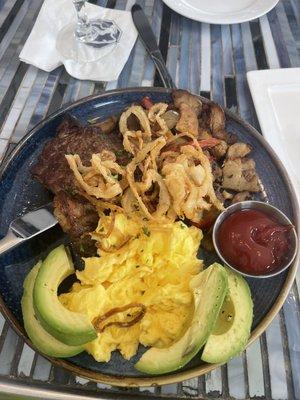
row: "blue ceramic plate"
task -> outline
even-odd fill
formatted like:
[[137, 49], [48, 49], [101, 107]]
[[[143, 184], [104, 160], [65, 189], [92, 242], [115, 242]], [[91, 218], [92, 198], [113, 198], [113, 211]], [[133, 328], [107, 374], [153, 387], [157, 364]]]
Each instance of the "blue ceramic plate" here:
[[[4, 236], [11, 220], [23, 212], [44, 204], [51, 200], [51, 194], [30, 176], [30, 168], [36, 161], [45, 143], [54, 136], [57, 128], [66, 113], [70, 113], [84, 123], [89, 119], [95, 117], [107, 117], [120, 112], [127, 106], [134, 102], [138, 102], [145, 96], [150, 96], [154, 102], [171, 102], [171, 90], [160, 88], [135, 88], [108, 92], [81, 100], [60, 110], [37, 125], [21, 142], [2, 166], [0, 186], [0, 234]], [[58, 226], [0, 257], [0, 308], [17, 332], [30, 344], [24, 331], [20, 303], [24, 278], [37, 260], [43, 257], [60, 242], [68, 240]], [[130, 361], [126, 361], [115, 351], [109, 363], [98, 363], [86, 353], [64, 360], [51, 359], [52, 362], [68, 369], [77, 374], [87, 378], [111, 384], [127, 386], [172, 383], [203, 374], [216, 366], [202, 363], [198, 355], [181, 370], [175, 373], [154, 377], [150, 377], [135, 370], [133, 366], [144, 350], [140, 347], [139, 354]], [[260, 199], [267, 201], [280, 209], [297, 225], [297, 212], [295, 195], [282, 165], [262, 136], [250, 126], [229, 112], [226, 112], [228, 130], [237, 134], [242, 141], [250, 143], [253, 148], [252, 156], [255, 160], [263, 191]], [[278, 276], [264, 280], [249, 279], [254, 305], [254, 321], [251, 341], [258, 337], [272, 320], [281, 307], [295, 276], [297, 260], [288, 271]], [[202, 255], [209, 262], [217, 256]]]

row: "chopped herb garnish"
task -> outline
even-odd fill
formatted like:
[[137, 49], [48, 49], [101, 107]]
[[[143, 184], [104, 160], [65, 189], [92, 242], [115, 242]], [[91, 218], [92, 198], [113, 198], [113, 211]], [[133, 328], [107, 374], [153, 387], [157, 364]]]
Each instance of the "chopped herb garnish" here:
[[101, 227], [99, 230], [99, 232], [103, 232], [104, 231], [104, 227]]
[[148, 228], [144, 226], [142, 229], [144, 234], [149, 237], [151, 233], [149, 229]]
[[118, 174], [112, 174], [111, 176], [113, 179], [118, 180], [119, 176]]
[[186, 225], [184, 223], [180, 222], [180, 227], [181, 229], [185, 229], [186, 227]]
[[128, 153], [124, 150], [118, 150], [116, 151], [115, 152], [116, 156], [123, 156], [127, 154]]
[[65, 192], [72, 196], [75, 196], [76, 194], [76, 189], [68, 187], [64, 189]]

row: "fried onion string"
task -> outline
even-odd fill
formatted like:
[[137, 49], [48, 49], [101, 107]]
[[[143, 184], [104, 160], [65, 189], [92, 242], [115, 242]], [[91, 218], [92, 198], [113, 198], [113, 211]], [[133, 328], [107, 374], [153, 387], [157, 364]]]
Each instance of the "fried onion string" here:
[[[146, 306], [141, 303], [131, 303], [121, 307], [117, 307], [113, 308], [104, 314], [93, 319], [92, 323], [95, 329], [100, 333], [104, 331], [108, 327], [114, 325], [119, 327], [124, 328], [132, 326], [140, 321], [144, 316], [146, 312]], [[126, 311], [132, 308], [140, 308], [139, 312], [134, 315], [130, 321], [123, 321], [125, 322], [117, 321], [112, 321], [105, 324], [104, 323], [107, 319], [116, 314]]]
[[[108, 209], [114, 212], [122, 212], [136, 219], [146, 219], [151, 222], [164, 224], [180, 218], [187, 218], [197, 224], [202, 219], [204, 210], [209, 210], [213, 207], [218, 210], [222, 210], [223, 206], [216, 196], [213, 184], [213, 178], [210, 160], [201, 148], [218, 144], [218, 139], [213, 138], [199, 141], [191, 134], [187, 132], [181, 132], [176, 134], [168, 129], [163, 117], [168, 107], [167, 103], [155, 103], [147, 111], [139, 105], [133, 105], [123, 112], [119, 121], [119, 128], [122, 135], [124, 148], [131, 153], [133, 157], [126, 166], [122, 166], [117, 163], [115, 153], [105, 150], [98, 154], [93, 154], [89, 166], [85, 166], [78, 155], [66, 155], [66, 158], [83, 195], [95, 206], [100, 216]], [[107, 234], [103, 235], [96, 232], [90, 234], [100, 241], [110, 235], [114, 224], [113, 220]], [[117, 248], [106, 248], [98, 244], [99, 249], [105, 252], [116, 252]]]
[[[114, 245], [109, 248], [104, 247], [102, 243], [101, 242], [97, 242], [96, 244], [97, 248], [98, 248], [102, 251], [108, 253], [114, 253], [116, 252], [125, 246], [132, 238], [133, 237], [128, 237], [119, 245]], [[93, 234], [90, 235], [93, 237]]]

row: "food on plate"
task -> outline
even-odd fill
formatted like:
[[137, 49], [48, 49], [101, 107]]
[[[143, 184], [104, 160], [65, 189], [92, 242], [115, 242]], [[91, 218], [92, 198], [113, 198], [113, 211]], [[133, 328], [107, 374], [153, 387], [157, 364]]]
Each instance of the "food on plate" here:
[[225, 269], [220, 264], [215, 263], [194, 277], [190, 282], [191, 291], [193, 292], [194, 302], [193, 318], [188, 328], [180, 339], [170, 346], [165, 348], [155, 348], [153, 347], [145, 352], [135, 366], [139, 371], [151, 374], [160, 374], [170, 372], [182, 367], [186, 364], [196, 355], [206, 342], [215, 325], [228, 288], [228, 278]]
[[246, 281], [239, 275], [227, 269], [228, 283], [229, 289], [220, 311], [216, 324], [206, 343], [201, 357], [203, 361], [210, 363], [224, 363], [241, 352], [245, 347], [250, 335], [253, 316], [253, 304], [249, 287]]
[[61, 357], [59, 358], [70, 357], [76, 355], [84, 350], [83, 346], [70, 346], [63, 343], [56, 339], [45, 330], [35, 315], [33, 300], [33, 291], [35, 280], [42, 263], [40, 260], [32, 269], [27, 276], [24, 282], [24, 291], [21, 302], [24, 325], [26, 331], [29, 337], [36, 348], [43, 353], [52, 357]]
[[[84, 349], [90, 353], [99, 361], [108, 361], [112, 351], [118, 348], [125, 359], [129, 359], [136, 353], [139, 343], [152, 347], [145, 352], [135, 366], [139, 371], [151, 374], [160, 374], [170, 372], [182, 367], [194, 357], [205, 344], [202, 360], [212, 363], [223, 363], [243, 350], [249, 338], [253, 315], [253, 307], [249, 287], [244, 279], [216, 263], [201, 271], [202, 262], [194, 257], [190, 266], [188, 255], [197, 248], [196, 237], [187, 242], [190, 229], [193, 235], [198, 235], [196, 228], [178, 227], [177, 233], [187, 231], [169, 247], [166, 239], [160, 246], [161, 251], [166, 252], [166, 265], [159, 254], [155, 254], [156, 264], [152, 259], [153, 268], [136, 266], [136, 260], [131, 260], [122, 251], [115, 256], [123, 259], [119, 278], [117, 268], [102, 268], [98, 264], [101, 259], [86, 259], [86, 268], [83, 272], [76, 271], [81, 283], [75, 283], [71, 291], [60, 296], [62, 307], [69, 307], [72, 311], [64, 314], [70, 327], [69, 334], [74, 335], [77, 327], [78, 317], [77, 311], [91, 321], [98, 337], [90, 342], [83, 345], [73, 346], [65, 344], [66, 340], [64, 321], [57, 322], [56, 312], [62, 317], [61, 307], [53, 306], [53, 319], [42, 320], [41, 314], [35, 311], [38, 307], [32, 292], [42, 263], [40, 262], [30, 271], [25, 281], [22, 307], [25, 328], [34, 345], [46, 355], [58, 357], [68, 357], [78, 354]], [[148, 258], [166, 234], [160, 232], [151, 244], [136, 238], [139, 250], [145, 249]], [[61, 245], [50, 253], [66, 257], [67, 253]], [[124, 215], [118, 224], [121, 229], [126, 230]], [[136, 235], [136, 224], [132, 224], [131, 234]], [[61, 329], [59, 337], [63, 342], [51, 335], [57, 334], [57, 329]], [[114, 235], [114, 242], [120, 239], [120, 233]], [[47, 308], [51, 309], [54, 301], [50, 300]], [[144, 236], [149, 238], [147, 230], [143, 229]], [[102, 261], [105, 266], [109, 261], [110, 257]], [[184, 248], [186, 260], [180, 252]], [[134, 253], [134, 247], [126, 252]], [[58, 261], [56, 256], [52, 261]]]
[[[253, 159], [249, 158], [251, 146], [239, 141], [235, 134], [226, 131], [226, 120], [223, 108], [213, 103], [204, 103], [196, 96], [182, 90], [174, 90], [172, 103], [154, 102], [148, 96], [126, 108], [120, 115], [103, 120], [97, 117], [91, 119], [85, 128], [70, 116], [62, 122], [55, 137], [46, 144], [32, 173], [43, 185], [54, 193], [54, 212], [62, 228], [69, 236], [73, 252], [82, 257], [84, 267], [75, 271], [68, 251], [62, 245], [51, 251], [42, 264], [32, 270], [27, 279], [33, 289], [31, 300], [31, 319], [36, 314], [35, 324], [40, 328], [42, 338], [49, 335], [49, 346], [42, 346], [25, 322], [25, 327], [34, 344], [45, 354], [63, 356], [85, 350], [99, 362], [108, 362], [113, 351], [118, 350], [127, 361], [135, 355], [140, 344], [148, 348], [134, 367], [141, 371], [152, 375], [173, 371], [183, 366], [197, 354], [207, 341], [212, 342], [217, 319], [222, 320], [221, 309], [227, 314], [243, 303], [236, 293], [241, 293], [234, 286], [228, 296], [228, 271], [217, 263], [207, 267], [197, 256], [199, 245], [208, 249], [211, 245], [208, 234], [203, 241], [203, 231], [209, 233], [219, 213], [230, 203], [260, 191], [260, 185]], [[243, 325], [239, 319], [234, 319], [235, 341], [241, 345], [235, 348], [235, 352], [242, 350], [249, 336], [252, 318], [249, 313], [247, 329], [236, 330], [235, 326]], [[58, 295], [58, 287], [65, 278], [75, 272], [77, 279], [68, 292]], [[228, 342], [226, 332], [222, 331], [224, 344], [223, 359], [231, 357], [233, 353], [227, 350]], [[212, 359], [215, 355], [208, 346], [205, 354]], [[57, 340], [57, 353], [52, 352]], [[28, 318], [24, 309], [24, 322]]]
[[249, 192], [247, 191], [244, 191], [240, 192], [231, 197], [232, 200], [232, 204], [238, 203], [239, 202], [246, 201], [251, 199], [251, 196]]
[[198, 132], [199, 126], [198, 118], [202, 108], [202, 103], [198, 97], [194, 96], [187, 92], [178, 90], [173, 93], [174, 104], [179, 110], [180, 117], [176, 125], [177, 132], [188, 133], [196, 137], [198, 136]]
[[259, 275], [274, 271], [284, 265], [290, 257], [291, 252], [293, 248], [292, 231], [293, 225], [284, 225], [280, 223], [274, 218], [261, 211], [252, 209], [244, 209], [246, 210], [237, 211], [228, 216], [222, 223], [217, 234], [217, 239], [220, 250], [224, 258], [228, 263], [242, 272]]
[[250, 145], [247, 144], [242, 142], [237, 142], [230, 146], [226, 155], [227, 160], [228, 159], [231, 159], [242, 158], [248, 155], [251, 151], [252, 150]]
[[57, 290], [59, 285], [65, 278], [74, 273], [74, 267], [71, 259], [68, 253], [62, 244], [50, 252], [41, 265], [34, 283], [33, 296], [34, 305], [37, 316], [43, 328], [58, 340], [67, 345], [74, 346], [81, 345], [90, 341], [97, 337], [95, 329], [85, 314], [72, 312], [65, 308], [58, 299]]
[[60, 125], [56, 136], [47, 143], [31, 173], [44, 185], [54, 193], [54, 201], [55, 213], [63, 230], [70, 236], [72, 248], [80, 255], [89, 256], [96, 254], [95, 244], [88, 234], [97, 227], [99, 209], [109, 206], [115, 208], [120, 207], [130, 209], [130, 202], [148, 218], [156, 219], [167, 218], [173, 220], [178, 216], [193, 221], [197, 226], [209, 229], [206, 216], [210, 212], [209, 221], [215, 219], [223, 204], [227, 205], [242, 191], [247, 198], [260, 190], [254, 159], [249, 158], [250, 146], [244, 143], [239, 142], [235, 134], [226, 131], [226, 120], [224, 112], [221, 107], [213, 103], [204, 103], [197, 97], [184, 90], [174, 90], [172, 103], [154, 103], [149, 97], [143, 98], [139, 104], [134, 104], [126, 109], [119, 118], [111, 117], [103, 121], [96, 117], [85, 127], [71, 117], [66, 118]]
[[231, 159], [225, 160], [223, 168], [223, 180], [222, 187], [226, 189], [230, 189], [239, 192], [247, 191], [250, 192], [259, 192], [260, 190], [258, 179], [255, 169], [255, 162], [251, 159], [235, 158], [237, 159]]
[[[202, 236], [201, 231], [194, 227], [188, 227], [180, 221], [162, 226], [136, 221], [121, 214], [116, 214], [112, 229], [112, 219], [109, 215], [102, 217], [93, 236], [97, 241], [99, 257], [84, 258], [85, 266], [84, 271], [77, 271], [76, 275], [79, 281], [74, 284], [70, 292], [60, 295], [61, 303], [72, 312], [83, 313], [97, 324], [98, 338], [85, 346], [86, 350], [98, 361], [109, 361], [112, 351], [119, 349], [124, 358], [129, 359], [136, 353], [139, 343], [145, 346], [167, 347], [180, 338], [191, 321], [193, 314], [193, 297], [190, 287], [190, 280], [203, 269], [203, 262], [197, 258], [197, 252]], [[141, 305], [145, 306], [143, 318], [125, 329], [118, 324], [106, 325], [112, 322], [129, 323], [142, 312]], [[104, 320], [100, 328], [105, 328], [99, 332], [99, 322], [104, 315], [127, 305], [132, 305], [132, 308], [112, 314], [110, 318]]]
[[69, 235], [72, 245], [78, 254], [90, 255], [95, 253], [95, 247], [89, 236], [84, 234], [93, 230], [97, 226], [98, 220], [98, 213], [94, 206], [80, 194], [74, 176], [70, 172], [68, 164], [65, 158], [65, 154], [78, 154], [84, 162], [89, 162], [92, 155], [107, 150], [113, 151], [116, 155], [119, 163], [123, 164], [127, 162], [128, 158], [122, 144], [122, 137], [118, 132], [113, 130], [109, 133], [106, 129], [105, 134], [98, 124], [83, 126], [75, 119], [68, 116], [60, 125], [57, 132], [56, 137], [47, 142], [37, 162], [32, 169], [32, 174], [36, 178], [48, 189], [54, 194], [54, 205], [55, 213], [63, 230]]

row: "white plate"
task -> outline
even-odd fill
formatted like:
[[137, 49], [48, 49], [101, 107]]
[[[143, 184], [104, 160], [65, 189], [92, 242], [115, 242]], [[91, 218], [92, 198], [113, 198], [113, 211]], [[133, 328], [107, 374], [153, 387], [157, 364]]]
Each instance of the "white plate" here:
[[277, 4], [279, 0], [163, 0], [165, 4], [178, 13], [192, 19], [213, 24], [228, 24], [239, 23], [251, 20], [261, 16], [268, 12]]
[[284, 164], [288, 172], [295, 187], [300, 202], [300, 68], [290, 68], [288, 69], [279, 69], [247, 72], [247, 77], [251, 93], [262, 131], [263, 135], [273, 148]]

